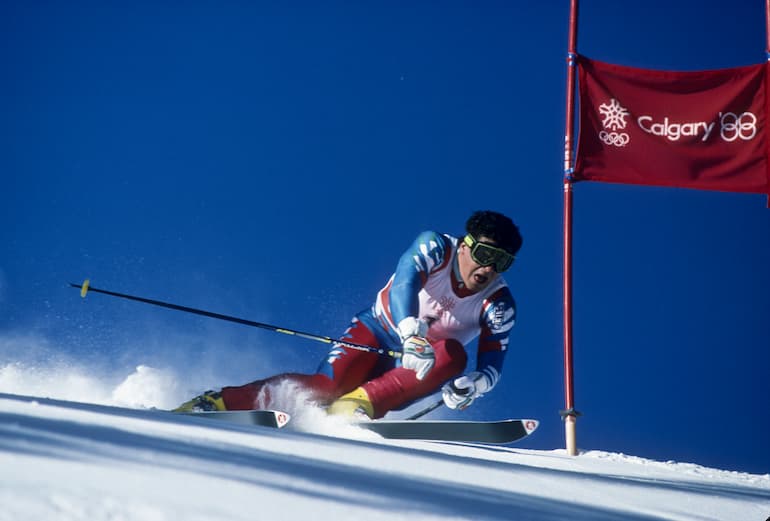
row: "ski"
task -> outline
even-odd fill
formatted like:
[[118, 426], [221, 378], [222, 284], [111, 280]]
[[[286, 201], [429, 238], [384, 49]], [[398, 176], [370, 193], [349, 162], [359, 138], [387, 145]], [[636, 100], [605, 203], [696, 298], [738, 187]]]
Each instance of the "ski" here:
[[398, 421], [382, 420], [356, 423], [360, 427], [373, 431], [387, 439], [408, 439], [437, 441], [500, 444], [511, 443], [526, 437], [536, 430], [539, 424], [538, 420], [528, 419], [509, 419], [497, 421], [444, 421], [440, 420], [432, 421], [404, 420]]
[[190, 412], [177, 413], [210, 419], [221, 420], [244, 425], [252, 425], [278, 428], [282, 428], [290, 421], [291, 417], [288, 413], [282, 411], [272, 410], [235, 410], [231, 411], [212, 411]]
[[[359, 427], [374, 432], [387, 439], [404, 439], [455, 442], [497, 444], [511, 443], [529, 436], [538, 428], [539, 422], [533, 419], [507, 419], [498, 421], [406, 420], [379, 420], [354, 423]], [[291, 416], [285, 412], [273, 410], [237, 410], [227, 411], [185, 412], [181, 414], [226, 421], [239, 424], [281, 428], [289, 423]]]

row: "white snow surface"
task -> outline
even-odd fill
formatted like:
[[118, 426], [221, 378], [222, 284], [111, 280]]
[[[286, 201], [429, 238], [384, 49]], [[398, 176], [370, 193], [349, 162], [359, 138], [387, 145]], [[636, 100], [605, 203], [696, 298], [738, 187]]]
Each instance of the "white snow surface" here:
[[461, 519], [582, 520], [720, 520], [763, 521], [770, 516], [770, 476], [730, 472], [684, 463], [653, 461], [625, 455], [590, 450], [572, 458], [562, 450], [542, 451], [526, 450], [526, 439], [510, 447], [416, 441], [386, 440], [307, 407], [285, 429], [243, 426], [143, 408], [131, 408], [0, 393], [0, 521], [83, 520], [211, 521], [216, 520], [305, 520], [322, 519], [370, 521]]

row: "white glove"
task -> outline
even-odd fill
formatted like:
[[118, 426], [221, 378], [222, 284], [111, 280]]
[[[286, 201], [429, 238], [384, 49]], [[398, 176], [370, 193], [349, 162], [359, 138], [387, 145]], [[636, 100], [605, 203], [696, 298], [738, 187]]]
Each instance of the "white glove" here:
[[475, 371], [447, 383], [442, 388], [442, 395], [444, 403], [448, 408], [462, 410], [470, 406], [473, 401], [490, 390], [494, 385], [487, 374]]
[[429, 325], [427, 321], [423, 319], [419, 319], [411, 316], [408, 316], [400, 321], [397, 327], [400, 339], [401, 339], [402, 343], [408, 338], [412, 336], [416, 336], [425, 338], [429, 329]]
[[435, 363], [435, 354], [432, 346], [425, 338], [417, 336], [409, 336], [403, 343], [403, 351], [401, 360], [401, 364], [403, 368], [415, 370], [417, 380], [423, 380], [427, 373], [431, 370]]

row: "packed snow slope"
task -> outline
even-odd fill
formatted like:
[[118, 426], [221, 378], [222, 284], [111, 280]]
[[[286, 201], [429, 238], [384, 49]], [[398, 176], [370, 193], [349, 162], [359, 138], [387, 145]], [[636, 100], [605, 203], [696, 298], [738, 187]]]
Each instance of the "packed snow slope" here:
[[650, 461], [624, 455], [593, 451], [569, 458], [563, 451], [527, 451], [526, 442], [510, 447], [386, 440], [313, 410], [296, 419], [294, 428], [275, 429], [234, 425], [148, 409], [133, 409], [0, 393], [0, 520], [149, 520], [292, 520], [325, 519], [366, 521], [408, 519], [414, 521], [440, 519], [605, 520], [765, 520], [770, 514], [770, 477], [722, 471], [689, 464]]

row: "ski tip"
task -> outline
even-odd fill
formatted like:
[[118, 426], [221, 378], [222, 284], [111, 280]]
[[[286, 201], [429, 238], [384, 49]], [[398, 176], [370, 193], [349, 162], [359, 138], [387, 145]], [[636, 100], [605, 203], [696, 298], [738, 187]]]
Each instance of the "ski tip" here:
[[528, 435], [535, 431], [538, 427], [539, 426], [539, 422], [538, 420], [530, 419], [526, 419], [521, 421]]
[[273, 411], [274, 413], [277, 428], [282, 428], [289, 423], [291, 417], [289, 414], [282, 411]]

